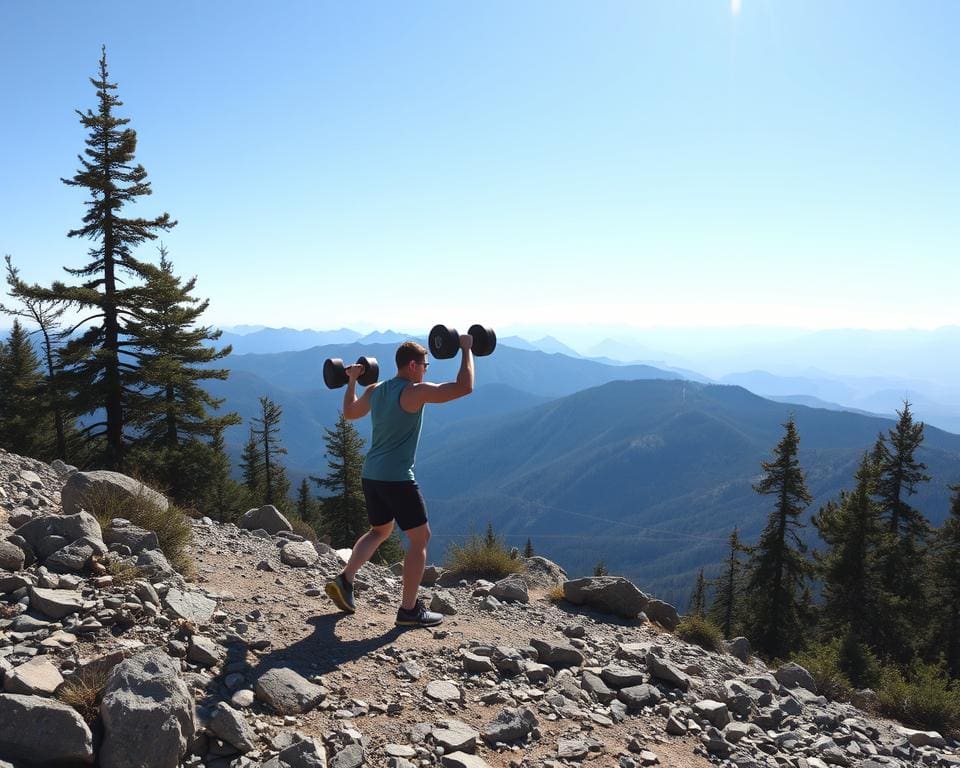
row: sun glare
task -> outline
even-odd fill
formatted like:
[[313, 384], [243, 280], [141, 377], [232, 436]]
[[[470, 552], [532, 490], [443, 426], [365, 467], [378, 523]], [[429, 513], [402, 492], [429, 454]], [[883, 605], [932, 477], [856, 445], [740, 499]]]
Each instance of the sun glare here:
[[735, 16], [739, 15], [742, 5], [742, 0], [730, 0], [730, 4], [731, 14]]

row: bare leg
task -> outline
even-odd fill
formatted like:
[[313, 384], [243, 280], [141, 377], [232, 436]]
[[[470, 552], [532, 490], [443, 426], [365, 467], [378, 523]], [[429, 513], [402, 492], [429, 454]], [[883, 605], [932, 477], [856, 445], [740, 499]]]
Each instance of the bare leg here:
[[426, 562], [427, 546], [431, 534], [428, 522], [404, 532], [408, 538], [409, 544], [403, 564], [403, 580], [402, 607], [408, 610], [412, 609], [416, 601], [418, 590], [423, 574]]
[[371, 527], [369, 531], [359, 538], [355, 544], [347, 564], [341, 574], [352, 584], [356, 573], [373, 555], [382, 542], [390, 536], [394, 523], [391, 521], [383, 525]]

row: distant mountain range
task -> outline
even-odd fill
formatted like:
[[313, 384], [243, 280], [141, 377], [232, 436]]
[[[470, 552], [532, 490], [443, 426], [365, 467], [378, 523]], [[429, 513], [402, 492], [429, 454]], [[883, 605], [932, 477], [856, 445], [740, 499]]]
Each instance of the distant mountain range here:
[[[616, 381], [511, 415], [465, 426], [424, 442], [417, 472], [433, 514], [432, 527], [440, 540], [484, 529], [488, 520], [515, 545], [522, 546], [529, 536], [535, 548], [576, 574], [589, 573], [599, 560], [657, 594], [684, 604], [698, 568], [720, 563], [730, 531], [737, 525], [745, 541], [755, 541], [774, 502], [751, 490], [783, 432], [782, 423], [793, 413], [801, 436], [801, 459], [814, 500], [810, 513], [850, 485], [859, 458], [894, 422], [875, 417], [776, 403], [731, 386], [712, 386], [680, 381]], [[960, 437], [928, 427], [921, 457], [933, 479], [910, 500], [938, 524], [949, 508], [948, 484], [960, 482]]]
[[[894, 422], [869, 413], [852, 413], [827, 400], [800, 394], [777, 394], [778, 403], [752, 394], [742, 387], [690, 381], [680, 373], [647, 365], [608, 364], [588, 359], [512, 346], [503, 339], [494, 355], [477, 359], [477, 388], [471, 397], [427, 410], [417, 474], [428, 498], [438, 547], [492, 522], [510, 544], [522, 546], [529, 536], [536, 549], [574, 573], [588, 573], [601, 558], [609, 568], [674, 601], [684, 602], [698, 567], [720, 563], [731, 527], [738, 525], [745, 540], [755, 539], [771, 506], [751, 488], [782, 433], [781, 423], [793, 412], [801, 434], [802, 459], [815, 500], [811, 511], [849, 485], [860, 455]], [[245, 424], [227, 431], [228, 446], [235, 459], [247, 435], [249, 419], [259, 413], [258, 397], [265, 394], [283, 406], [281, 437], [289, 452], [286, 461], [292, 481], [327, 471], [322, 431], [337, 419], [344, 390], [327, 390], [322, 384], [322, 365], [327, 356], [352, 361], [362, 354], [379, 358], [383, 379], [393, 374], [396, 340], [380, 343], [360, 340], [279, 353], [232, 355], [222, 362], [233, 370], [227, 382], [211, 382], [210, 390], [243, 416]], [[922, 457], [934, 479], [912, 501], [937, 523], [948, 508], [948, 484], [960, 481], [960, 437], [929, 427]], [[804, 381], [754, 372], [741, 377], [759, 388], [788, 393]], [[432, 380], [454, 379], [459, 362], [431, 360]], [[843, 395], [841, 384], [811, 378], [805, 383], [826, 395]], [[356, 422], [362, 436], [369, 440], [369, 419]]]

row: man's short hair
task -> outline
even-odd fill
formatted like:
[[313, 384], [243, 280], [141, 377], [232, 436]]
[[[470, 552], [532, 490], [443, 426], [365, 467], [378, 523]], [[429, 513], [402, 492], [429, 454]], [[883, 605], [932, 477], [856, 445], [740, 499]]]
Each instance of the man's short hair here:
[[407, 341], [400, 345], [395, 356], [397, 368], [399, 370], [405, 367], [412, 361], [422, 362], [426, 359], [427, 353], [427, 349], [418, 343], [411, 341]]

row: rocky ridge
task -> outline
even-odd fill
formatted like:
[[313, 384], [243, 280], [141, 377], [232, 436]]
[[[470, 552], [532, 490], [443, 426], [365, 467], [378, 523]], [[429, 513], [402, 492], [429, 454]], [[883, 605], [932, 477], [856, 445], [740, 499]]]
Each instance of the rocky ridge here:
[[[342, 561], [331, 548], [302, 541], [273, 509], [251, 510], [238, 527], [201, 519], [192, 522], [198, 577], [188, 583], [167, 564], [152, 533], [118, 520], [105, 530], [71, 500], [69, 487], [110, 477], [82, 477], [64, 464], [49, 465], [0, 451], [0, 765], [209, 766], [237, 768], [300, 766], [428, 766], [544, 768], [584, 764], [618, 766], [856, 767], [960, 766], [959, 745], [936, 733], [913, 731], [820, 696], [806, 671], [792, 664], [770, 671], [739, 644], [728, 654], [715, 654], [679, 640], [665, 629], [675, 623], [677, 612], [619, 579], [567, 581], [559, 569], [541, 558], [531, 562], [534, 578], [464, 583], [432, 567], [425, 576], [424, 596], [447, 619], [439, 629], [400, 630], [392, 625], [400, 581], [391, 569], [366, 565], [357, 579], [358, 613], [341, 615], [323, 595], [323, 583], [339, 571]], [[71, 706], [56, 698], [79, 680], [104, 691], [90, 709]], [[546, 597], [551, 585], [562, 583], [568, 600], [555, 605]], [[123, 578], [117, 564], [136, 565], [136, 578]]]

